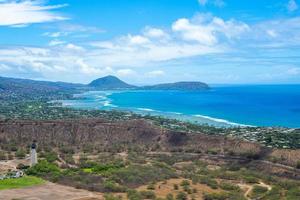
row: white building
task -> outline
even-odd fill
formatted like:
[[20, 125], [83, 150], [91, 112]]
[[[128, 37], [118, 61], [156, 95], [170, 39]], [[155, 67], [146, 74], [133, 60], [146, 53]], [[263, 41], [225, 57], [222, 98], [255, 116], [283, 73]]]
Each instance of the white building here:
[[31, 149], [30, 154], [31, 152], [30, 156], [31, 162], [30, 163], [31, 167], [38, 163], [37, 156], [36, 148], [37, 146], [35, 142], [35, 140], [31, 146]]

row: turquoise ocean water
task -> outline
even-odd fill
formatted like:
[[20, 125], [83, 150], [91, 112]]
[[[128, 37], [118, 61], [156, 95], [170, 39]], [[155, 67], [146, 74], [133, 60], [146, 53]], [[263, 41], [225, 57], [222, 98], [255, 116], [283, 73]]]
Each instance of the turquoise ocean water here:
[[222, 126], [247, 125], [256, 126], [279, 126], [296, 128], [300, 128], [300, 85], [236, 85], [234, 86], [213, 86], [211, 90], [198, 92], [184, 91], [112, 91], [94, 91], [76, 95], [83, 98], [78, 100], [68, 100], [62, 101], [63, 106], [68, 106], [76, 108], [93, 109], [101, 109], [108, 110], [115, 109], [131, 111], [142, 114], [147, 114], [158, 115], [201, 123], [206, 123], [211, 125]]

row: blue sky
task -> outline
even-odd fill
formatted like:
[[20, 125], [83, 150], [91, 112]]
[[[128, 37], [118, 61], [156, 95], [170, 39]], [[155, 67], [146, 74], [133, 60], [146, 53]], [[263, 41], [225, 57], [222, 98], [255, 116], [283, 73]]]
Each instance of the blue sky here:
[[5, 76], [57, 81], [79, 82], [86, 83], [96, 78], [110, 74], [115, 75], [128, 82], [136, 84], [143, 84], [180, 81], [203, 81], [208, 83], [277, 84], [300, 83], [300, 4], [299, 0], [193, 0], [43, 0], [0, 0], [0, 75]]

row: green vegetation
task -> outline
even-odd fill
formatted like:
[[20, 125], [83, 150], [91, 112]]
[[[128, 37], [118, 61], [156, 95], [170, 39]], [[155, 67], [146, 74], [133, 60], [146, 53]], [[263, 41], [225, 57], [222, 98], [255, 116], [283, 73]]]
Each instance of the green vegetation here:
[[268, 188], [262, 186], [256, 185], [254, 185], [252, 190], [250, 194], [250, 198], [255, 199], [263, 197], [264, 194], [265, 196], [266, 192], [268, 192]]
[[183, 192], [179, 192], [176, 196], [176, 200], [187, 200], [188, 198], [187, 194]]
[[25, 150], [24, 149], [20, 149], [16, 151], [15, 156], [20, 159], [23, 158], [25, 158], [26, 154]]
[[[133, 200], [148, 199], [158, 199], [156, 191], [168, 184], [172, 184], [167, 186], [173, 194], [167, 194], [163, 198], [168, 200], [197, 199], [201, 192], [206, 200], [245, 200], [244, 191], [235, 183], [241, 183], [253, 186], [253, 190], [250, 192], [249, 197], [253, 198], [259, 198], [263, 200], [284, 199], [298, 199], [299, 193], [300, 183], [296, 181], [286, 180], [273, 176], [269, 176], [247, 169], [241, 164], [236, 163], [224, 164], [212, 169], [207, 163], [189, 155], [184, 153], [175, 153], [167, 156], [163, 154], [150, 155], [142, 153], [138, 154], [132, 152], [122, 159], [119, 154], [101, 153], [96, 156], [91, 156], [87, 154], [82, 155], [79, 163], [75, 163], [76, 168], [72, 168], [67, 166], [60, 167], [53, 162], [49, 162], [49, 158], [56, 157], [53, 149], [49, 149], [48, 152], [41, 152], [45, 157], [35, 166], [25, 170], [26, 174], [40, 177], [44, 179], [78, 188], [107, 193], [111, 193], [105, 195], [105, 199], [112, 200], [120, 200], [121, 197], [113, 195], [116, 193], [121, 193], [129, 198]], [[218, 192], [207, 192], [197, 189], [198, 184], [203, 184], [208, 186], [213, 189], [218, 189]], [[181, 178], [181, 182], [173, 183], [166, 180], [176, 178]], [[270, 190], [255, 184], [262, 182], [271, 188]], [[181, 163], [185, 161], [190, 161], [179, 167], [173, 163]], [[17, 181], [20, 179], [9, 179], [12, 181]], [[140, 162], [142, 158], [145, 162]], [[143, 189], [138, 189], [141, 185]]]
[[15, 189], [25, 187], [42, 184], [45, 182], [43, 179], [32, 176], [23, 176], [25, 177], [14, 179], [10, 179], [0, 180], [0, 190], [11, 189]]
[[229, 196], [227, 193], [206, 193], [204, 196], [204, 200], [227, 200]]

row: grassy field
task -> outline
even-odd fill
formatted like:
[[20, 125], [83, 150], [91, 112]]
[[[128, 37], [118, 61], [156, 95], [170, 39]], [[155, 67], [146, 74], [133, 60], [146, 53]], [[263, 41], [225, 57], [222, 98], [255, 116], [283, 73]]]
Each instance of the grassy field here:
[[23, 176], [25, 177], [14, 179], [10, 179], [0, 180], [0, 190], [11, 189], [21, 188], [36, 185], [43, 184], [45, 181], [42, 179], [37, 177], [31, 176]]

